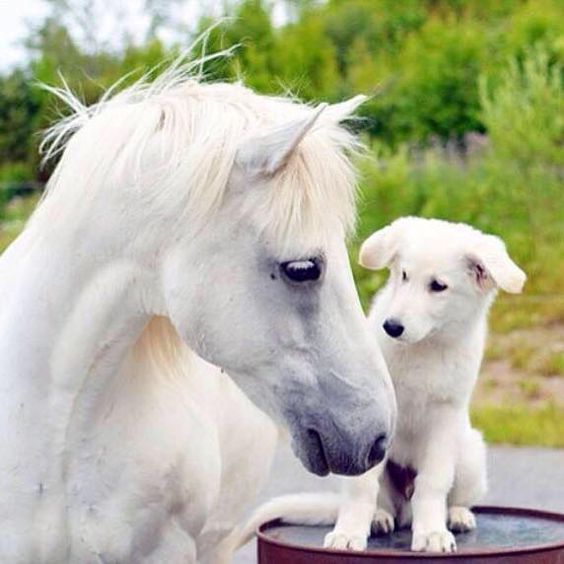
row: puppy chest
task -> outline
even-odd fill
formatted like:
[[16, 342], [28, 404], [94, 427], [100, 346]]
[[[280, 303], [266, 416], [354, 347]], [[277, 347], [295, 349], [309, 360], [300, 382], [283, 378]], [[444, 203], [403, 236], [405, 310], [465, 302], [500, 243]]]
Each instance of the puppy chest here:
[[466, 362], [464, 358], [457, 358], [446, 354], [437, 359], [435, 354], [430, 358], [414, 358], [411, 363], [405, 360], [395, 365], [391, 364], [390, 369], [398, 403], [398, 407], [402, 405], [414, 411], [416, 417], [419, 412], [426, 410], [429, 403], [451, 401], [459, 402], [471, 394], [476, 378], [476, 367]]

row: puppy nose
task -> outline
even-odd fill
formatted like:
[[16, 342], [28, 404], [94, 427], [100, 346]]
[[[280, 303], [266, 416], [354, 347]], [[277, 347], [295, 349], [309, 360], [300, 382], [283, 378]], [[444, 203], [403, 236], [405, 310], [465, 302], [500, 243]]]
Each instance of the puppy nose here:
[[386, 434], [381, 434], [376, 440], [372, 446], [368, 454], [367, 459], [367, 467], [370, 468], [382, 461], [385, 455], [388, 444], [388, 438]]
[[399, 337], [404, 331], [404, 327], [401, 323], [394, 319], [388, 319], [384, 322], [383, 327], [387, 334], [392, 337], [395, 338]]

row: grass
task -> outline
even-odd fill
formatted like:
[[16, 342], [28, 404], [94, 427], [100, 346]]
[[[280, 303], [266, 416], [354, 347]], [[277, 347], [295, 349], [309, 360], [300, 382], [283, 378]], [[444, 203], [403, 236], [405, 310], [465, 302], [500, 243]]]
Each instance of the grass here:
[[511, 365], [514, 370], [525, 370], [531, 368], [532, 360], [535, 356], [536, 349], [534, 346], [519, 342], [508, 351]]
[[540, 348], [538, 344], [529, 344], [518, 342], [507, 351], [511, 366], [516, 370], [525, 371], [546, 377], [564, 376], [564, 353], [560, 351], [552, 352], [548, 346]]
[[483, 431], [486, 441], [490, 443], [504, 443], [518, 445], [533, 445], [549, 447], [564, 447], [564, 408], [553, 403], [541, 408], [532, 409], [525, 405], [518, 405], [509, 407], [491, 406], [486, 405], [474, 408], [471, 415], [472, 421], [475, 426]]
[[0, 211], [0, 252], [3, 252], [8, 245], [14, 240], [24, 227], [27, 219], [35, 207], [39, 199], [39, 194], [35, 194], [25, 197], [18, 197], [14, 198], [4, 205]]
[[564, 342], [562, 338], [562, 324], [558, 325], [541, 316], [536, 324], [532, 327], [525, 327], [521, 326], [512, 333], [506, 333], [494, 332], [490, 337], [485, 355], [485, 362], [492, 362], [506, 360], [513, 371], [548, 378], [564, 376]]
[[529, 399], [537, 399], [541, 397], [541, 388], [538, 382], [529, 378], [522, 378], [518, 383], [521, 390], [525, 397]]
[[547, 377], [564, 376], [564, 352], [560, 351], [550, 354], [543, 358], [543, 359], [538, 367], [538, 370], [541, 375]]
[[[564, 324], [564, 294], [550, 293], [528, 294], [526, 289], [525, 294], [517, 296], [501, 294], [495, 302], [490, 315], [490, 327], [492, 331], [503, 334], [512, 332], [519, 329], [525, 329], [541, 325]], [[561, 281], [564, 277], [564, 262], [561, 258], [555, 265], [555, 270]], [[564, 256], [564, 248], [562, 248], [563, 254], [560, 256]], [[542, 284], [542, 280], [537, 282]]]
[[486, 349], [484, 355], [484, 361], [491, 361], [502, 360], [505, 356], [505, 351], [497, 342], [490, 340], [487, 344]]

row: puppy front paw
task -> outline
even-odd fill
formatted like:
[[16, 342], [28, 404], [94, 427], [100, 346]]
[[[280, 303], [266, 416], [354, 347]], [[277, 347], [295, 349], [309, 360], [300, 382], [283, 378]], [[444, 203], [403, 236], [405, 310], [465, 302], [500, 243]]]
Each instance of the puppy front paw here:
[[365, 535], [357, 534], [339, 530], [334, 530], [325, 536], [324, 543], [324, 547], [336, 549], [356, 551], [362, 551], [366, 550], [367, 544], [367, 539]]
[[395, 527], [393, 515], [382, 509], [377, 509], [374, 515], [372, 526], [372, 530], [373, 534], [378, 535], [382, 535], [391, 534], [394, 530]]
[[413, 533], [411, 550], [421, 552], [456, 552], [456, 543], [453, 534], [447, 530], [443, 531], [437, 531], [421, 533]]
[[453, 506], [448, 509], [448, 514], [447, 525], [450, 530], [454, 532], [467, 532], [476, 528], [476, 520], [474, 515], [471, 510], [466, 507], [460, 506]]

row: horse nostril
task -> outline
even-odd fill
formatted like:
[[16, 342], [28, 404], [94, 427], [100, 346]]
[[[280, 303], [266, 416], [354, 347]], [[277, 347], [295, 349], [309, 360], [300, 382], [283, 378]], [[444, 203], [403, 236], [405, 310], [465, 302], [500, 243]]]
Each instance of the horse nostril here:
[[314, 462], [315, 466], [314, 472], [319, 475], [325, 475], [330, 471], [328, 457], [325, 452], [323, 442], [320, 433], [314, 429], [308, 428], [306, 431], [307, 441], [311, 457]]
[[370, 468], [378, 463], [383, 460], [388, 444], [388, 439], [386, 434], [381, 434], [376, 440], [373, 444], [368, 454], [367, 459], [367, 466]]
[[315, 429], [309, 428], [306, 431], [309, 441], [315, 445], [320, 448], [322, 447], [322, 443], [320, 434]]
[[399, 337], [404, 331], [404, 327], [401, 323], [394, 319], [388, 319], [384, 322], [383, 327], [387, 334], [392, 337], [395, 338]]

